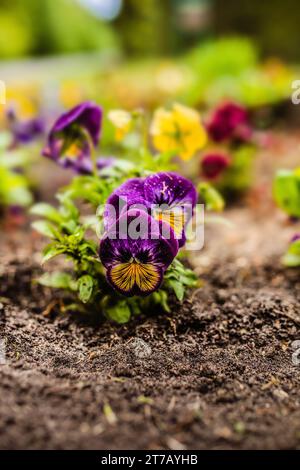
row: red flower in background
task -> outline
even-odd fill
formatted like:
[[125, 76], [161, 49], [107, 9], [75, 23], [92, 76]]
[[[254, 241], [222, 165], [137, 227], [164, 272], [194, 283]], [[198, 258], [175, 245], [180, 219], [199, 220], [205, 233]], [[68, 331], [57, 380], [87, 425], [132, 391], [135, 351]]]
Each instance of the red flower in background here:
[[227, 168], [230, 163], [230, 157], [224, 154], [220, 153], [211, 153], [204, 156], [201, 162], [201, 167], [202, 173], [206, 178], [211, 179], [215, 179]]
[[243, 107], [237, 104], [228, 102], [215, 109], [207, 125], [207, 130], [211, 139], [216, 142], [221, 142], [230, 139], [239, 139], [237, 140], [247, 141], [251, 138], [252, 132], [249, 121], [247, 110]]

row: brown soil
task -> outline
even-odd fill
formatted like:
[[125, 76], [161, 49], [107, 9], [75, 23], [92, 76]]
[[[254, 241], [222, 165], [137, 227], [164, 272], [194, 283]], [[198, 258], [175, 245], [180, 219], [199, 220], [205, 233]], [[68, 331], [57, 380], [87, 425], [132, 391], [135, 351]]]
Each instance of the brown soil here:
[[88, 317], [59, 313], [59, 306], [64, 300], [61, 296], [30, 282], [40, 271], [38, 249], [42, 241], [27, 229], [1, 236], [0, 302], [0, 337], [6, 341], [6, 363], [0, 367], [0, 449], [172, 449], [283, 449], [300, 448], [300, 366], [292, 365], [293, 341], [300, 340], [300, 289], [299, 270], [283, 270], [280, 264], [280, 256], [295, 228], [284, 223], [284, 217], [272, 207], [269, 198], [262, 205], [258, 191], [250, 197], [251, 210], [236, 208], [227, 211], [226, 218], [233, 223], [231, 227], [214, 226], [207, 229], [206, 249], [193, 258], [193, 264], [203, 280], [202, 287], [191, 293], [182, 305], [174, 302], [171, 315], [153, 311], [122, 327]]

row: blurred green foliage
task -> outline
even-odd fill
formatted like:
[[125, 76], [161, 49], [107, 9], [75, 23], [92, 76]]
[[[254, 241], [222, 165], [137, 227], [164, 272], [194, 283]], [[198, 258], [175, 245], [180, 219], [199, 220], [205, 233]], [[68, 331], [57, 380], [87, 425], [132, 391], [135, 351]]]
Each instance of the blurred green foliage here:
[[169, 49], [170, 37], [173, 33], [169, 23], [170, 19], [170, 0], [126, 0], [120, 17], [116, 22], [118, 31], [121, 36], [123, 45], [125, 49], [129, 54], [145, 55], [159, 55], [164, 54]]
[[294, 170], [279, 170], [276, 175], [274, 180], [273, 189], [274, 198], [277, 205], [287, 214], [292, 217], [300, 218], [300, 169], [298, 168]]
[[118, 36], [111, 26], [91, 16], [74, 1], [66, 0], [0, 0], [0, 57], [4, 58], [31, 55], [38, 55], [56, 53], [109, 49], [119, 47]]
[[[94, 17], [74, 0], [0, 0], [0, 58], [15, 57], [28, 55], [93, 50], [115, 47], [120, 47], [130, 55], [166, 55], [181, 52], [199, 40], [213, 33], [215, 37], [227, 35], [245, 35], [257, 41], [263, 53], [274, 54], [290, 59], [299, 59], [298, 36], [300, 13], [297, 0], [274, 0], [265, 3], [260, 0], [201, 0], [124, 0], [120, 16], [112, 23], [106, 23]], [[208, 11], [212, 11], [212, 16], [207, 19], [207, 26], [203, 35], [201, 23], [194, 31], [192, 25], [185, 30], [179, 29], [177, 23], [184, 19], [183, 5], [207, 5]], [[242, 59], [245, 49], [236, 48], [231, 58], [236, 65]], [[219, 55], [220, 67], [226, 62]], [[249, 59], [248, 50], [244, 58], [245, 62]]]
[[29, 163], [28, 153], [23, 149], [12, 151], [7, 151], [7, 147], [10, 142], [10, 135], [5, 133], [0, 133], [0, 209], [15, 206], [25, 207], [30, 205], [32, 202], [32, 197], [30, 189], [29, 181], [24, 171], [25, 168]]
[[262, 66], [259, 60], [259, 54], [255, 43], [247, 38], [239, 37], [227, 37], [198, 44], [186, 57], [184, 62], [193, 73], [192, 82], [183, 95], [183, 99], [190, 105], [206, 104], [213, 105], [224, 99], [232, 99], [251, 107], [275, 103], [288, 96], [290, 89], [290, 84], [294, 77], [292, 71], [279, 61]]
[[27, 55], [32, 47], [32, 36], [29, 30], [24, 21], [24, 24], [19, 18], [12, 14], [8, 11], [3, 11], [5, 12], [1, 12], [0, 19], [0, 57], [3, 58], [10, 58], [10, 57]]
[[239, 74], [247, 68], [255, 66], [258, 59], [258, 53], [256, 48], [252, 42], [244, 38], [238, 37], [234, 37], [216, 41], [210, 41], [205, 44], [200, 44], [193, 49], [188, 56], [188, 60], [199, 74], [201, 76], [205, 72], [205, 79], [207, 82], [219, 76]]
[[229, 196], [233, 196], [250, 188], [253, 181], [253, 165], [256, 152], [256, 148], [250, 144], [248, 145], [242, 145], [231, 151], [231, 163], [226, 170], [220, 181], [221, 182], [215, 186], [223, 193]]

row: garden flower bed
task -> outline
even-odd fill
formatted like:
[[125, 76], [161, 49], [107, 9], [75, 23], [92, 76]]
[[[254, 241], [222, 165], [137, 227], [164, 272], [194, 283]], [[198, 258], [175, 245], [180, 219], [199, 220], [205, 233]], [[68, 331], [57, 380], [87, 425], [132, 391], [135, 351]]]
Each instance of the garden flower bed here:
[[[293, 448], [299, 446], [299, 376], [292, 358], [295, 353], [292, 342], [299, 339], [299, 271], [285, 269], [279, 261], [296, 229], [272, 203], [270, 187], [265, 182], [271, 180], [276, 168], [294, 167], [294, 147], [300, 143], [297, 134], [277, 135], [272, 147], [261, 151], [255, 165], [256, 178], [254, 187], [247, 197], [248, 203], [244, 208], [237, 202], [223, 213], [229, 224], [206, 229], [206, 247], [189, 260], [201, 280], [200, 286], [189, 291], [182, 304], [171, 295], [169, 313], [153, 307], [122, 326], [106, 321], [99, 315], [63, 311], [69, 296], [31, 281], [42, 274], [39, 253], [45, 242], [28, 224], [17, 230], [8, 229], [1, 232], [1, 286], [0, 325], [5, 337], [5, 364], [1, 365], [0, 395], [5, 398], [0, 405], [1, 448], [116, 449], [275, 448]], [[59, 170], [53, 163], [46, 160], [41, 163], [43, 170], [39, 196], [42, 201], [53, 202], [53, 182]], [[65, 265], [58, 257], [49, 271], [59, 269]]]

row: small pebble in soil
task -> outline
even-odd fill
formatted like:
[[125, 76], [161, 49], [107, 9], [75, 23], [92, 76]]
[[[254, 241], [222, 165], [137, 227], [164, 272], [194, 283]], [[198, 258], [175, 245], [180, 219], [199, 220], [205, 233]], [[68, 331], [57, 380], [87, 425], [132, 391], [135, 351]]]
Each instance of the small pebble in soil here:
[[136, 338], [130, 343], [130, 347], [134, 353], [136, 357], [143, 359], [151, 356], [152, 352], [151, 348], [145, 341], [140, 338]]

